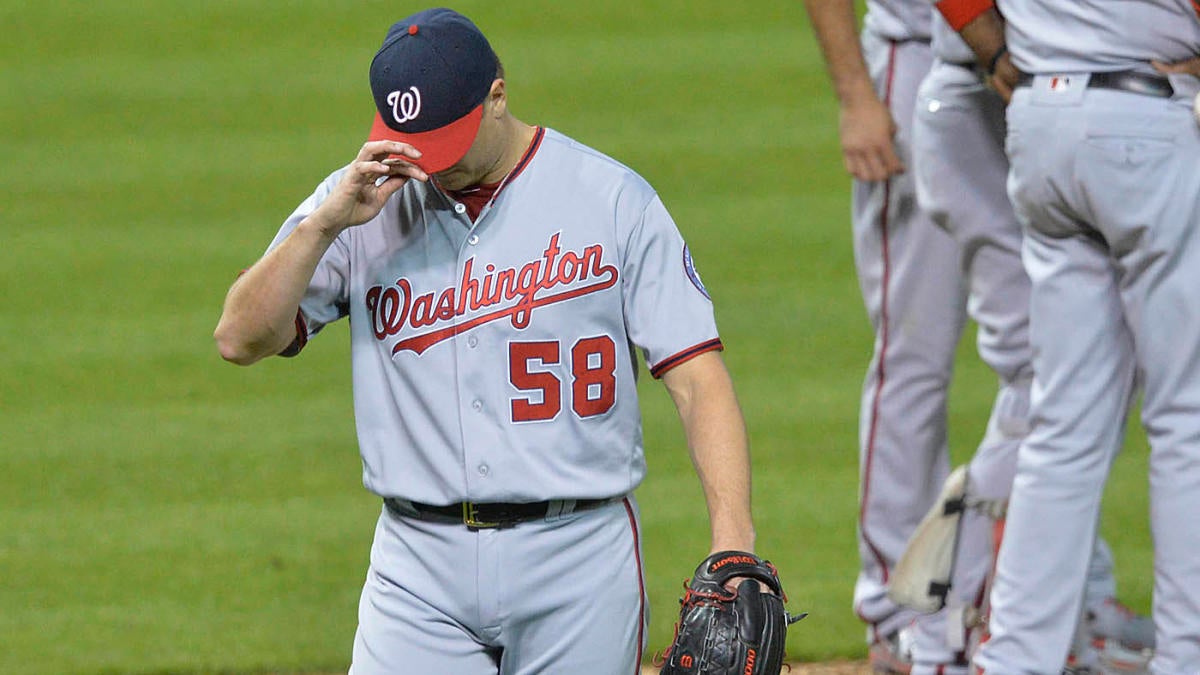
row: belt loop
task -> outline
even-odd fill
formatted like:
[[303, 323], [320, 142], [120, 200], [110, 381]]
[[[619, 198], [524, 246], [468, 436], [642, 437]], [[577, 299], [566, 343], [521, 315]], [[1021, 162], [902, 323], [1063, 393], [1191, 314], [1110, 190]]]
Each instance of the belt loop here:
[[549, 503], [546, 516], [546, 521], [552, 521], [570, 514], [575, 510], [576, 504], [576, 500], [551, 500]]
[[419, 518], [421, 514], [409, 500], [389, 497], [384, 499], [385, 507], [396, 515], [408, 517]]

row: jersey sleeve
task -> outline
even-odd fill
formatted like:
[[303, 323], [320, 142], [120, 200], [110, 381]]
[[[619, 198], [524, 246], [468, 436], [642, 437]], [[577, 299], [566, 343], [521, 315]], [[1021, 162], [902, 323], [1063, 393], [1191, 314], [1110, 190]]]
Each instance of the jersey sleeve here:
[[[348, 230], [342, 232], [328, 248], [318, 263], [301, 303], [296, 323], [297, 331], [296, 341], [281, 355], [291, 356], [299, 352], [309, 338], [319, 332], [324, 326], [348, 314], [350, 267]], [[268, 252], [281, 244], [294, 230], [299, 223], [316, 209], [328, 196], [341, 177], [343, 170], [338, 170], [319, 185], [311, 196], [301, 203], [287, 219], [268, 248]]]
[[640, 220], [630, 233], [622, 263], [625, 320], [631, 341], [642, 350], [652, 376], [657, 378], [670, 369], [700, 354], [722, 348], [717, 329], [711, 300], [697, 273], [688, 249], [674, 222], [659, 198], [655, 194], [642, 210]]
[[993, 0], [934, 0], [935, 6], [953, 30], [957, 32], [982, 14], [995, 6]]

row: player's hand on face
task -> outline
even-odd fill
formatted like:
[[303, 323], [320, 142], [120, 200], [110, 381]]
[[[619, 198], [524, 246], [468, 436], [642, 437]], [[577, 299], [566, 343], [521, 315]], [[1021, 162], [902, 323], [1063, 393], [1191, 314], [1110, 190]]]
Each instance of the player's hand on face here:
[[333, 192], [313, 214], [326, 228], [338, 232], [352, 226], [361, 224], [375, 217], [382, 209], [388, 198], [403, 186], [409, 179], [428, 181], [428, 175], [410, 160], [420, 159], [421, 153], [408, 144], [392, 141], [368, 141], [362, 148]]
[[1170, 63], [1155, 61], [1151, 62], [1154, 68], [1159, 72], [1165, 74], [1188, 74], [1196, 77], [1200, 77], [1200, 57], [1194, 57], [1186, 60]]
[[876, 98], [871, 98], [852, 105], [843, 105], [840, 115], [840, 134], [845, 168], [853, 177], [867, 181], [880, 181], [905, 171], [904, 165], [896, 154], [894, 139], [897, 129], [888, 107]]

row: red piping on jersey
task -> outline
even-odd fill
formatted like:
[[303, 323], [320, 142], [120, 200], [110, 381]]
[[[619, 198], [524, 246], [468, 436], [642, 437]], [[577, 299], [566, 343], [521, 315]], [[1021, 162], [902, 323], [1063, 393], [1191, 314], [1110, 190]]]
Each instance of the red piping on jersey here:
[[535, 127], [535, 133], [530, 145], [504, 182], [506, 184], [514, 180], [528, 165], [539, 148], [545, 134], [545, 130], [542, 126]]
[[534, 136], [522, 156], [509, 173], [504, 179], [496, 183], [480, 185], [462, 190], [446, 190], [445, 192], [455, 200], [465, 205], [472, 222], [477, 220], [484, 207], [490, 202], [494, 201], [499, 193], [521, 173], [531, 161], [533, 156], [537, 151], [544, 136], [544, 128], [536, 126]]
[[[859, 520], [859, 528], [864, 542], [882, 570], [882, 582], [887, 583], [890, 571], [887, 562], [875, 544], [871, 541], [866, 525], [867, 504], [870, 492], [881, 393], [886, 380], [886, 357], [889, 344], [889, 317], [888, 294], [890, 282], [890, 262], [888, 216], [892, 182], [889, 178], [884, 182], [883, 203], [879, 224], [882, 238], [882, 268], [880, 350], [876, 368], [877, 378], [871, 409], [871, 419], [868, 433]], [[884, 102], [890, 109], [895, 70], [896, 43], [892, 41], [889, 52]]]
[[1200, 16], [1200, 0], [1192, 0], [1192, 4], [1198, 16], [1199, 18]]
[[723, 350], [723, 345], [718, 338], [694, 346], [668, 357], [650, 368], [650, 373], [655, 379], [659, 378], [667, 371], [703, 353], [716, 350]]
[[279, 356], [288, 357], [292, 357], [298, 355], [306, 345], [308, 337], [307, 332], [307, 327], [302, 310], [298, 310], [294, 322], [296, 335], [292, 342], [284, 350], [279, 353]]
[[639, 592], [638, 636], [637, 647], [637, 655], [634, 675], [640, 674], [643, 654], [645, 615], [646, 617], [644, 576], [640, 551], [640, 538], [638, 534], [638, 524], [628, 497], [621, 500], [626, 511], [634, 538], [634, 550], [638, 576]]
[[957, 32], [981, 15], [995, 6], [993, 0], [940, 0], [935, 6], [953, 30]]

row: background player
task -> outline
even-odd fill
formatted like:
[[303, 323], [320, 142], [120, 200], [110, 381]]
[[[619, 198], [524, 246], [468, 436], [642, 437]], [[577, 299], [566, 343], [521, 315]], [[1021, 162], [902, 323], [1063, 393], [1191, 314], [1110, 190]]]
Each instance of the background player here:
[[928, 634], [939, 634], [944, 615], [921, 616], [899, 607], [886, 596], [888, 577], [918, 522], [935, 500], [949, 467], [946, 433], [946, 405], [955, 352], [965, 318], [965, 293], [953, 240], [917, 206], [911, 174], [904, 171], [910, 161], [911, 123], [917, 87], [930, 66], [930, 8], [926, 0], [868, 0], [860, 44], [852, 0], [805, 0], [840, 103], [840, 133], [846, 169], [854, 176], [852, 213], [855, 260], [861, 290], [875, 336], [874, 350], [865, 379], [860, 412], [860, 489], [859, 548], [862, 564], [853, 594], [856, 614], [867, 624], [872, 668], [885, 672], [907, 672], [911, 664], [899, 643], [899, 632], [914, 622], [929, 624]]
[[[979, 3], [942, 0], [933, 14], [932, 39], [934, 62], [918, 93], [913, 130], [913, 165], [918, 201], [938, 226], [947, 230], [957, 242], [960, 265], [969, 286], [968, 314], [978, 324], [977, 349], [981, 357], [1001, 381], [986, 433], [968, 467], [966, 492], [971, 500], [1004, 503], [1010, 491], [1020, 442], [1028, 432], [1030, 387], [1033, 377], [1028, 329], [1030, 284], [1020, 257], [1022, 234], [1005, 189], [1008, 165], [1004, 152], [1005, 102], [994, 90], [984, 85], [982, 73], [996, 64], [978, 65], [975, 54], [956, 33]], [[1093, 640], [1105, 642], [1114, 651], [1120, 642], [1142, 660], [1141, 649], [1153, 645], [1153, 627], [1145, 617], [1136, 617], [1116, 600], [1111, 553], [1099, 537], [1088, 575], [1082, 636], [1073, 653], [1075, 664], [1095, 664], [1096, 655], [1090, 648]], [[951, 599], [952, 607], [980, 609], [983, 599], [979, 593], [992, 561], [992, 522], [988, 514], [969, 509], [960, 528]], [[946, 652], [937, 650], [939, 635], [913, 641], [915, 662], [945, 662]], [[969, 645], [981, 636], [966, 634], [957, 644]], [[954, 612], [949, 621], [962, 623]], [[956, 23], [950, 26], [943, 13]]]
[[[1151, 521], [1155, 544], [1155, 621], [1157, 650], [1149, 668], [1156, 673], [1200, 673], [1200, 572], [1194, 563], [1200, 535], [1186, 523], [1200, 505], [1200, 448], [1193, 425], [1200, 408], [1200, 331], [1194, 318], [1200, 314], [1193, 273], [1200, 261], [1200, 246], [1194, 226], [1200, 216], [1200, 132], [1189, 110], [1200, 81], [1187, 74], [1157, 75], [1153, 64], [1190, 63], [1200, 51], [1200, 27], [1187, 0], [1145, 0], [1116, 4], [1082, 4], [1057, 0], [1006, 0], [1007, 39], [1015, 88], [1008, 112], [1009, 192], [1026, 233], [1022, 255], [1032, 281], [1031, 340], [1034, 347], [1033, 430], [1022, 444], [992, 595], [991, 637], [975, 660], [987, 672], [1054, 672], [1070, 649], [1073, 618], [1084, 601], [1084, 575], [1097, 522], [1104, 479], [1122, 440], [1125, 409], [1136, 371], [1144, 375], [1143, 422], [1151, 441]], [[989, 12], [963, 28], [977, 55], [993, 54], [1005, 43], [997, 16]]]
[[378, 115], [371, 139], [350, 165], [335, 172], [288, 218], [266, 254], [232, 286], [214, 337], [227, 360], [246, 365], [273, 354], [294, 354], [326, 324], [349, 315], [356, 419], [365, 487], [384, 498], [360, 605], [352, 673], [635, 673], [639, 667], [646, 618], [636, 507], [631, 494], [645, 473], [631, 344], [644, 349], [652, 376], [662, 378], [677, 406], [709, 509], [713, 550], [754, 548], [749, 502], [749, 464], [742, 418], [722, 359], [712, 306], [676, 227], [650, 186], [622, 165], [549, 129], [527, 125], [511, 116], [502, 68], [486, 39], [468, 19], [448, 10], [428, 10], [393, 24], [370, 69]]

